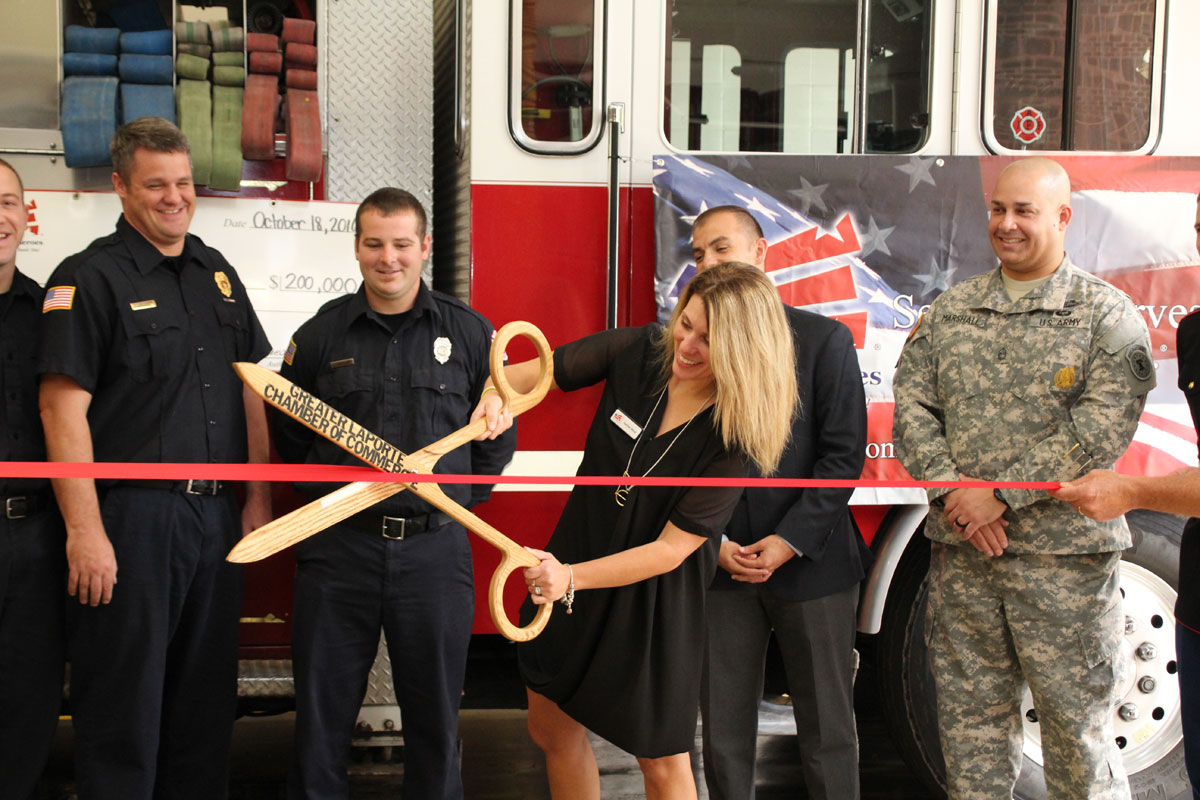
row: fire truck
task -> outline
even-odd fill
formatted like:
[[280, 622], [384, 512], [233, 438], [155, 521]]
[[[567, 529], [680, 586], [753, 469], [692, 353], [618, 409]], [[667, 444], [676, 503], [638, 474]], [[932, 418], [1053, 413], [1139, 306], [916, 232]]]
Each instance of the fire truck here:
[[[553, 346], [608, 326], [644, 324], [663, 314], [693, 270], [686, 242], [690, 221], [702, 208], [734, 201], [756, 213], [772, 243], [767, 267], [788, 302], [828, 313], [849, 324], [858, 346], [870, 421], [867, 478], [903, 481], [890, 439], [892, 369], [905, 336], [937, 292], [994, 264], [986, 241], [984, 192], [1008, 160], [1033, 153], [1054, 155], [1071, 173], [1075, 214], [1066, 242], [1072, 258], [1132, 294], [1151, 330], [1159, 376], [1134, 442], [1117, 469], [1156, 474], [1196, 464], [1196, 434], [1175, 383], [1174, 330], [1182, 316], [1200, 307], [1192, 219], [1200, 178], [1199, 113], [1189, 84], [1200, 63], [1190, 32], [1200, 30], [1200, 6], [1179, 0], [320, 0], [233, 0], [230, 19], [266, 30], [284, 15], [315, 19], [324, 172], [315, 183], [287, 181], [281, 160], [244, 163], [241, 192], [203, 191], [194, 225], [238, 267], [280, 358], [289, 333], [326, 299], [357, 288], [348, 223], [357, 201], [381, 184], [410, 187], [432, 210], [433, 256], [428, 277], [434, 287], [460, 296], [499, 325], [518, 318], [538, 324]], [[59, 258], [91, 240], [79, 227], [108, 231], [116, 212], [106, 168], [66, 169], [58, 126], [61, 29], [105, 4], [63, 0], [55, 15], [21, 5], [0, 39], [21, 64], [0, 67], [10, 74], [0, 112], [0, 153], [23, 173], [37, 221], [19, 259], [23, 269], [44, 280]], [[935, 792], [943, 786], [931, 681], [922, 634], [929, 546], [921, 531], [928, 508], [922, 491], [896, 486], [855, 490], [853, 515], [876, 556], [859, 605], [860, 650], [873, 664], [884, 712], [901, 755]], [[1172, 617], [1182, 519], [1138, 511], [1128, 516], [1136, 544], [1124, 555], [1125, 669], [1113, 721], [1136, 797], [1186, 798]], [[246, 569], [242, 692], [261, 707], [287, 703], [291, 562], [285, 554]], [[511, 475], [573, 475], [598, 390], [552, 396], [522, 417]], [[477, 513], [525, 545], [544, 544], [565, 501], [564, 486], [501, 486]], [[1026, 692], [1024, 761], [1017, 796], [1044, 797], [1038, 717]], [[477, 637], [497, 637], [483, 603], [498, 553], [477, 546]], [[361, 725], [377, 734], [400, 728], [381, 680], [382, 699], [368, 697]], [[508, 586], [506, 606], [514, 615], [522, 587]], [[177, 19], [177, 4], [158, 0], [165, 14]]]

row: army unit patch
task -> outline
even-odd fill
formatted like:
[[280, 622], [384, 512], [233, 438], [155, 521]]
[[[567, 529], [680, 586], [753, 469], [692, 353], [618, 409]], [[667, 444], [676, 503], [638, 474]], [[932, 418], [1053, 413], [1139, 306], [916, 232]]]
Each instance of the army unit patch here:
[[68, 310], [72, 307], [75, 290], [75, 286], [59, 286], [47, 290], [44, 298], [43, 309], [43, 313], [53, 310]]
[[1129, 348], [1126, 352], [1126, 360], [1134, 377], [1140, 381], [1148, 381], [1153, 377], [1154, 373], [1153, 361], [1146, 348], [1140, 344]]

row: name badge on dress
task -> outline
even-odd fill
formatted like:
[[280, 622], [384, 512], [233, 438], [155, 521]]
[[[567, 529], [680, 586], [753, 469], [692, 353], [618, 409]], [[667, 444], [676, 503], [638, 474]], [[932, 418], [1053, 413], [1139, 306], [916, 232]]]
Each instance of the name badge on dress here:
[[635, 422], [622, 410], [618, 408], [611, 415], [610, 420], [632, 439], [636, 439], [641, 435], [642, 427]]

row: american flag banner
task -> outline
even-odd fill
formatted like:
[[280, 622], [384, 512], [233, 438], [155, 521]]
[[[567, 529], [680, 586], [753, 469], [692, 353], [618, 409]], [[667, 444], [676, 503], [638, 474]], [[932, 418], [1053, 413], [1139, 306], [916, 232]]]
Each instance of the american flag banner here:
[[[991, 270], [996, 263], [987, 235], [988, 195], [997, 175], [1013, 159], [1000, 157], [707, 155], [667, 154], [654, 157], [656, 248], [656, 296], [660, 317], [665, 320], [685, 283], [695, 274], [690, 245], [691, 223], [705, 209], [726, 204], [746, 208], [758, 221], [769, 244], [766, 267], [786, 303], [840, 319], [854, 335], [868, 401], [869, 441], [864, 479], [906, 478], [891, 446], [892, 374], [903, 342], [923, 310], [938, 294], [965, 278]], [[1129, 293], [1147, 319], [1159, 376], [1133, 445], [1117, 466], [1123, 471], [1158, 475], [1196, 462], [1196, 438], [1183, 397], [1176, 388], [1175, 329], [1181, 316], [1200, 307], [1200, 261], [1192, 228], [1200, 182], [1200, 158], [1083, 156], [1058, 158], [1072, 178], [1072, 217], [1065, 246], [1072, 260]], [[924, 495], [883, 490], [860, 502], [896, 503], [920, 500]]]

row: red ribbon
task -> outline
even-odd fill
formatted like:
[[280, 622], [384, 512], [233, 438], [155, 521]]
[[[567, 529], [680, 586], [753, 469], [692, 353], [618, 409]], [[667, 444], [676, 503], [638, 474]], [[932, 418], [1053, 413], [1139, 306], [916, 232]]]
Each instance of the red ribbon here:
[[190, 480], [316, 482], [348, 483], [356, 481], [379, 482], [470, 484], [563, 485], [707, 486], [716, 487], [739, 486], [759, 488], [791, 487], [816, 488], [908, 488], [1058, 489], [1060, 482], [981, 481], [938, 481], [842, 479], [635, 477], [612, 476], [538, 476], [390, 473], [368, 467], [325, 465], [170, 463], [90, 462], [0, 462], [0, 478], [85, 478], [115, 480]]

